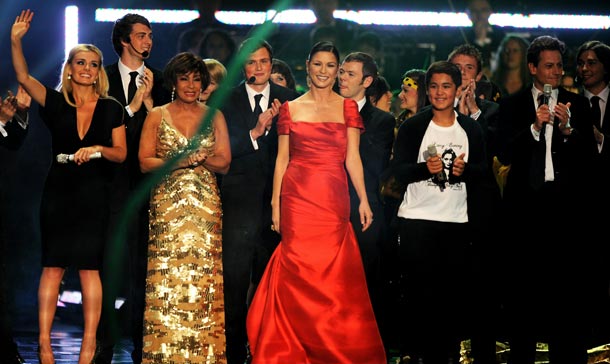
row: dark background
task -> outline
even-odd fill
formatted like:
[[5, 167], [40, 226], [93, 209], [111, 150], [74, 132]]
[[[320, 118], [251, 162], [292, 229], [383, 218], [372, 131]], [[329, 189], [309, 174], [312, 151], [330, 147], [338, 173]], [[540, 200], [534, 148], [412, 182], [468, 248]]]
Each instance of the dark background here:
[[[51, 160], [49, 135], [37, 116], [38, 106], [34, 105], [31, 110], [30, 131], [21, 149], [16, 152], [0, 150], [0, 184], [1, 212], [8, 224], [8, 244], [6, 257], [7, 271], [10, 280], [10, 296], [14, 299], [17, 327], [23, 322], [36, 320], [36, 293], [40, 271], [40, 243], [38, 227], [38, 206], [46, 172]], [[95, 23], [93, 16], [96, 7], [189, 9], [192, 2], [163, 0], [138, 1], [56, 0], [26, 0], [10, 3], [4, 0], [0, 4], [0, 55], [0, 94], [6, 97], [6, 90], [17, 90], [10, 57], [9, 29], [20, 10], [29, 8], [36, 12], [31, 28], [24, 41], [24, 48], [31, 73], [46, 85], [56, 85], [64, 55], [63, 28], [64, 8], [68, 5], [78, 5], [80, 17], [80, 43], [95, 43], [104, 53], [104, 64], [116, 62], [117, 56], [112, 49], [110, 38], [113, 23]], [[461, 43], [459, 28], [419, 27], [380, 27], [370, 26], [369, 28], [386, 35], [386, 55], [398, 64], [401, 72], [411, 68], [421, 68], [426, 66], [432, 56], [441, 59], [447, 56], [444, 50]], [[581, 1], [565, 0], [561, 3], [545, 1], [522, 1], [494, 3], [495, 12], [586, 14], [608, 15], [608, 9], [602, 5], [603, 1]], [[464, 11], [464, 2], [444, 1], [353, 0], [341, 3], [340, 9], [363, 9], [449, 11]], [[167, 24], [153, 24], [155, 41], [150, 63], [159, 70], [175, 52], [175, 40], [170, 33], [174, 26]], [[532, 36], [544, 34], [556, 35], [574, 47], [586, 40], [607, 38], [609, 31], [583, 30], [557, 30], [532, 29], [524, 30]], [[265, 10], [274, 2], [257, 0], [241, 1], [232, 0], [223, 2], [223, 10]], [[75, 272], [67, 272], [65, 288], [79, 289]], [[417, 44], [436, 41], [439, 45], [434, 55], [430, 50], [420, 49]], [[295, 1], [292, 7], [304, 9], [307, 5], [307, 1]], [[391, 85], [397, 87], [399, 79], [389, 79]], [[297, 58], [305, 60], [306, 51]]]

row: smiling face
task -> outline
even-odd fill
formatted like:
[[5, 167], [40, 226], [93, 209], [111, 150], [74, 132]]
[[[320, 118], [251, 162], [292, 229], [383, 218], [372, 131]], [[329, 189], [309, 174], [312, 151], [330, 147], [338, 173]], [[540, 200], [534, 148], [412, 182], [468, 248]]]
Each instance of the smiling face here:
[[457, 87], [450, 75], [445, 73], [434, 73], [431, 77], [428, 88], [428, 94], [429, 100], [434, 109], [441, 111], [443, 111], [454, 108], [454, 102], [457, 91]]
[[604, 78], [607, 72], [603, 64], [599, 59], [596, 53], [592, 50], [586, 50], [580, 54], [577, 60], [577, 74], [585, 88], [590, 91], [596, 94], [606, 86], [606, 82]]
[[100, 57], [95, 52], [89, 51], [82, 51], [75, 54], [75, 55], [70, 63], [70, 70], [69, 72], [72, 82], [76, 84], [89, 86], [94, 84], [97, 80], [100, 71], [101, 63]]
[[339, 67], [337, 58], [335, 56], [332, 52], [324, 51], [319, 51], [312, 55], [310, 60], [308, 60], [306, 65], [311, 85], [320, 88], [332, 87], [337, 77]]
[[185, 103], [189, 103], [196, 102], [198, 98], [201, 91], [202, 84], [202, 80], [201, 75], [197, 72], [191, 72], [187, 74], [179, 74], [176, 81], [174, 86], [175, 88], [176, 99], [177, 99]]
[[248, 83], [254, 88], [259, 88], [262, 90], [267, 84], [270, 78], [272, 66], [271, 56], [267, 48], [261, 47], [251, 54], [249, 56], [244, 67], [245, 80], [248, 80], [252, 77], [256, 77], [253, 83]]
[[538, 64], [529, 63], [528, 67], [533, 78], [535, 87], [539, 90], [543, 90], [544, 84], [550, 84], [554, 89], [560, 86], [563, 74], [563, 62], [561, 53], [557, 50], [544, 50], [540, 52]]

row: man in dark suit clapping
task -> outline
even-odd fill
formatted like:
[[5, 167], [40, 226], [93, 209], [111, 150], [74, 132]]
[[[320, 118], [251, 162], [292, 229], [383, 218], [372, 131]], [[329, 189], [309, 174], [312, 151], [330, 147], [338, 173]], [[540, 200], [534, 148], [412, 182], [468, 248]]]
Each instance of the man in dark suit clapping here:
[[[0, 99], [0, 147], [12, 150], [17, 149], [22, 143], [26, 135], [28, 126], [28, 121], [27, 108], [29, 108], [31, 98], [20, 86], [16, 96], [10, 95], [4, 100]], [[13, 338], [10, 323], [9, 305], [7, 295], [5, 264], [3, 260], [0, 264], [0, 363], [15, 364], [26, 363], [20, 355], [16, 344]], [[0, 259], [6, 259], [5, 244], [6, 244], [2, 219], [0, 216]], [[0, 201], [4, 202], [4, 196], [0, 196]], [[4, 189], [0, 189], [0, 193], [5, 193]], [[7, 166], [2, 166], [3, 170]]]
[[[109, 95], [117, 99], [124, 107], [125, 122], [127, 137], [127, 160], [118, 168], [113, 184], [114, 193], [111, 203], [110, 239], [114, 239], [117, 232], [116, 228], [123, 213], [125, 202], [137, 187], [143, 176], [139, 169], [138, 153], [140, 137], [143, 124], [148, 112], [154, 107], [170, 102], [169, 92], [163, 87], [162, 73], [146, 64], [153, 46], [152, 31], [149, 21], [139, 14], [126, 14], [115, 22], [112, 33], [113, 48], [119, 57], [118, 61], [105, 67], [109, 82]], [[146, 201], [128, 224], [128, 254], [129, 290], [128, 305], [131, 309], [131, 325], [130, 330], [134, 344], [132, 355], [134, 363], [141, 363], [144, 302], [147, 261], [148, 227], [148, 201]], [[114, 274], [117, 279], [122, 267], [111, 267], [106, 263], [117, 257], [118, 250], [123, 250], [123, 247], [114, 247], [111, 240], [105, 259], [103, 276], [104, 292], [104, 307], [98, 330], [98, 337], [102, 346], [102, 353], [97, 362], [110, 364], [113, 354], [113, 348], [117, 331], [112, 329], [113, 324], [114, 302], [119, 287], [117, 281], [110, 282], [109, 278]]]
[[[596, 155], [589, 101], [583, 96], [567, 91], [559, 86], [563, 75], [563, 56], [565, 44], [552, 36], [540, 36], [532, 41], [527, 51], [527, 64], [533, 79], [533, 85], [500, 100], [500, 163], [511, 166], [504, 189], [505, 221], [509, 238], [507, 248], [509, 259], [507, 267], [509, 293], [506, 304], [510, 324], [509, 341], [511, 352], [509, 363], [533, 364], [535, 360], [535, 342], [548, 341], [551, 364], [561, 363], [580, 364], [587, 363], [587, 347], [589, 294], [588, 253], [592, 241], [583, 236], [590, 227], [592, 216], [587, 207], [590, 200], [591, 183], [603, 166], [593, 166]], [[567, 247], [560, 241], [571, 241]]]
[[245, 80], [234, 88], [221, 109], [226, 119], [230, 139], [232, 160], [229, 172], [222, 177], [221, 192], [223, 211], [223, 258], [227, 355], [228, 364], [243, 364], [246, 358], [246, 324], [247, 304], [263, 272], [271, 253], [279, 241], [277, 234], [271, 232], [271, 194], [278, 139], [276, 127], [277, 111], [282, 103], [298, 96], [296, 92], [270, 82], [273, 54], [271, 46], [265, 41], [260, 42], [253, 38], [248, 38], [240, 46], [240, 50], [252, 42], [258, 42], [255, 49], [249, 56], [243, 68]]

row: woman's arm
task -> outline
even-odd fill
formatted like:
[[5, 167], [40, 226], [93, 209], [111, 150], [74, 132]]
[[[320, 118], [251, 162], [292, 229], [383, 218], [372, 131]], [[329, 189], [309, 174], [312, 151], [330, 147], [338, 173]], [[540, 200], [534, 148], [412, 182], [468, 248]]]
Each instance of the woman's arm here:
[[[214, 154], [207, 157], [202, 162], [198, 162], [211, 171], [216, 173], [225, 174], [229, 171], [231, 159], [231, 153], [228, 130], [224, 116], [221, 111], [217, 110], [214, 116], [214, 128], [216, 143], [214, 149]], [[210, 108], [208, 112], [214, 112]]]
[[101, 153], [102, 157], [112, 162], [121, 163], [125, 160], [127, 152], [126, 141], [126, 133], [124, 124], [112, 129], [112, 146], [110, 147], [99, 145], [84, 147], [77, 150], [74, 155], [74, 162], [79, 165], [84, 163], [90, 161], [91, 155], [97, 152]]
[[276, 160], [273, 183], [272, 198], [271, 202], [272, 208], [272, 223], [273, 221], [272, 229], [280, 234], [280, 196], [283, 178], [289, 162], [289, 135], [279, 135], [278, 140], [278, 152]]
[[139, 158], [140, 168], [143, 173], [147, 173], [155, 170], [161, 167], [166, 161], [156, 157], [156, 145], [158, 129], [161, 119], [161, 110], [158, 108], [154, 108], [147, 116], [144, 122], [140, 139], [138, 158]]
[[368, 198], [366, 194], [362, 164], [359, 151], [360, 129], [349, 127], [347, 129], [347, 142], [346, 167], [353, 185], [360, 201], [359, 210], [361, 223], [363, 226], [362, 231], [365, 231], [371, 225], [373, 217], [371, 209], [368, 202]]
[[25, 57], [23, 52], [22, 43], [22, 39], [29, 29], [34, 13], [29, 10], [23, 10], [19, 16], [17, 16], [11, 30], [11, 43], [12, 61], [17, 80], [34, 100], [42, 106], [45, 107], [46, 89], [37, 79], [30, 75]]

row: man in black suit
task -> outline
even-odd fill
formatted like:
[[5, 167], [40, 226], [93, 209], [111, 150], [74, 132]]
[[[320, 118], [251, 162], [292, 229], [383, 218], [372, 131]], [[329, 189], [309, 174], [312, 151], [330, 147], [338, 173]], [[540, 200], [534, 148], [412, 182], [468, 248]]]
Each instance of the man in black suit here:
[[[596, 166], [601, 166], [599, 181], [608, 181], [609, 176], [610, 154], [610, 139], [610, 110], [608, 106], [610, 95], [610, 46], [595, 40], [583, 43], [576, 52], [576, 73], [578, 82], [582, 85], [582, 94], [588, 99], [591, 106], [591, 112], [597, 151]], [[596, 298], [594, 307], [599, 318], [594, 320], [594, 328], [593, 345], [597, 346], [610, 341], [610, 320], [606, 314], [610, 301], [609, 291], [610, 279], [607, 267], [606, 259], [610, 251], [610, 247], [607, 243], [607, 233], [604, 227], [607, 222], [607, 213], [598, 213], [589, 230], [595, 234], [595, 253], [591, 265], [595, 270], [593, 280], [595, 284], [594, 291], [590, 293]], [[595, 204], [603, 209], [610, 205], [610, 193], [604, 189], [595, 195]]]
[[[270, 82], [273, 55], [272, 48], [265, 40], [256, 44], [256, 48], [249, 56], [243, 68], [245, 81], [234, 88], [221, 110], [225, 116], [230, 138], [232, 160], [229, 172], [222, 177], [221, 194], [223, 209], [223, 257], [227, 354], [228, 364], [243, 364], [246, 358], [246, 324], [247, 302], [253, 293], [269, 258], [278, 242], [279, 236], [271, 231], [271, 202], [272, 182], [277, 150], [277, 132], [276, 128], [277, 110], [280, 104], [298, 97], [296, 92]], [[247, 45], [259, 41], [250, 37], [240, 44], [240, 51]], [[256, 103], [259, 98], [258, 109]]]
[[[23, 141], [27, 132], [28, 124], [27, 108], [29, 108], [30, 102], [30, 98], [20, 86], [16, 97], [10, 95], [4, 100], [0, 99], [0, 147], [12, 150], [19, 148]], [[9, 305], [7, 295], [5, 264], [3, 260], [0, 267], [0, 362], [8, 364], [15, 364], [26, 363], [20, 355], [16, 344], [13, 338], [10, 323]], [[5, 235], [2, 219], [0, 215], [0, 259], [6, 259], [5, 244], [6, 244]], [[4, 189], [0, 189], [0, 193], [4, 193]], [[3, 195], [0, 200], [4, 200]]]
[[106, 254], [103, 277], [104, 291], [104, 307], [98, 330], [98, 338], [102, 344], [102, 354], [99, 358], [100, 363], [110, 363], [112, 359], [113, 349], [117, 335], [117, 322], [114, 313], [114, 303], [119, 289], [118, 282], [123, 267], [110, 266], [110, 262], [114, 261], [128, 249], [129, 292], [128, 305], [131, 309], [131, 332], [134, 344], [132, 355], [134, 363], [141, 363], [144, 302], [147, 261], [148, 227], [148, 200], [143, 204], [128, 224], [128, 247], [114, 246], [119, 220], [123, 215], [123, 208], [131, 193], [136, 189], [143, 176], [140, 171], [138, 157], [139, 141], [143, 124], [148, 112], [155, 106], [159, 106], [170, 101], [169, 93], [163, 86], [162, 73], [146, 64], [145, 60], [149, 58], [153, 43], [151, 25], [145, 17], [137, 14], [126, 14], [115, 22], [112, 33], [113, 48], [119, 57], [119, 61], [105, 67], [109, 81], [109, 95], [117, 99], [125, 108], [128, 153], [126, 161], [118, 168], [113, 182], [114, 194], [111, 203], [111, 237]]
[[[534, 82], [532, 86], [500, 100], [501, 151], [498, 158], [503, 165], [511, 165], [504, 190], [505, 220], [509, 237], [506, 252], [510, 258], [507, 267], [509, 295], [506, 302], [510, 325], [508, 337], [511, 351], [509, 363], [528, 364], [535, 362], [535, 341], [549, 342], [550, 363], [559, 363], [582, 364], [587, 363], [587, 339], [590, 324], [586, 315], [589, 306], [590, 262], [587, 255], [592, 240], [582, 237], [590, 227], [592, 216], [589, 209], [591, 185], [603, 166], [594, 166], [595, 144], [589, 104], [585, 97], [559, 87], [563, 73], [563, 56], [565, 44], [552, 36], [540, 36], [532, 41], [527, 51], [527, 64]], [[567, 247], [559, 243], [566, 240], [572, 242]], [[545, 96], [544, 89], [552, 89]]]
[[362, 231], [359, 210], [359, 199], [351, 182], [349, 180], [350, 203], [350, 219], [358, 241], [366, 277], [369, 294], [382, 336], [386, 332], [383, 314], [386, 310], [382, 298], [382, 276], [381, 253], [386, 231], [383, 205], [380, 190], [381, 173], [388, 167], [394, 139], [394, 130], [395, 120], [393, 115], [377, 108], [369, 101], [366, 94], [369, 87], [378, 81], [378, 69], [375, 61], [369, 54], [362, 52], [354, 52], [347, 55], [341, 64], [339, 71], [339, 90], [342, 97], [350, 98], [357, 102], [364, 124], [364, 132], [361, 136], [359, 149], [362, 160], [367, 197], [373, 213], [374, 219], [372, 224], [366, 231]]

